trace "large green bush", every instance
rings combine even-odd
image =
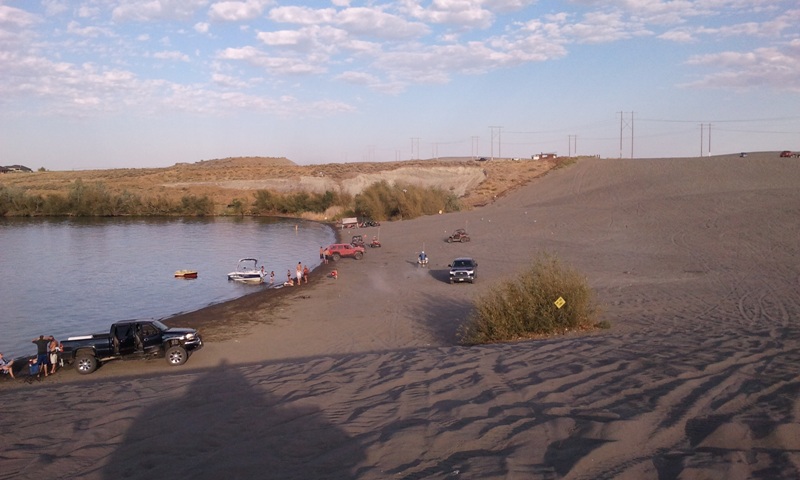
[[[565,267],[553,256],[542,254],[533,259],[533,264],[516,279],[501,283],[476,301],[476,310],[459,332],[461,342],[465,344],[478,344],[502,342],[592,328],[596,326],[596,320],[599,310],[594,301],[594,296],[585,278],[573,269]],[[555,302],[561,297],[566,302],[559,308]]]
[[[399,182],[392,184],[385,181],[381,181],[371,185],[355,196],[354,211],[357,215],[380,221],[387,220],[410,219],[425,215],[432,215],[441,212],[451,212],[460,210],[460,203],[455,195],[438,188],[426,188]]]
[[[119,194],[113,194],[101,182],[86,184],[79,179],[72,183],[66,196],[58,194],[50,194],[46,196],[30,194],[21,189],[0,186],[0,216],[71,216],[88,217],[111,216],[160,215],[181,215],[200,216],[214,214],[214,206],[212,200],[206,196],[185,195],[177,202],[162,196],[158,196],[144,199],[133,193],[125,191]]]

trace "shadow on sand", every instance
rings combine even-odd
[[[342,430],[330,424],[319,409],[313,406],[288,408],[281,405],[281,399],[265,394],[263,389],[250,384],[239,369],[223,364],[217,369],[197,377],[181,395],[149,406],[135,418],[120,445],[112,454],[101,478],[113,479],[126,478],[162,478],[225,479],[250,478],[345,479],[354,477],[351,469],[366,457],[358,442],[352,442]]]

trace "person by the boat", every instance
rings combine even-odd
[[[296,285],[300,285],[303,278],[303,268],[301,262],[298,262],[296,269]]]
[[[275,275],[274,271],[271,271],[270,274],[269,284],[272,285],[274,284],[275,276]]]
[[[290,285],[294,286],[293,278],[292,277],[291,270],[287,269],[287,281],[285,285]]]

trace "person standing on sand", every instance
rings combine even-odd
[[[40,335],[39,337],[32,340],[32,343],[36,344],[37,348],[37,359],[36,363],[38,364],[39,368],[44,370],[45,376],[48,376],[48,371],[47,366],[49,362],[48,354],[48,350],[49,340],[44,337],[44,335]]]
[[[308,279],[310,272],[309,268],[305,265],[304,264],[302,274],[303,272],[303,277],[304,283],[308,284]]]
[[[329,249],[326,248],[323,253],[324,260],[324,264],[328,264],[329,263],[330,253]]]
[[[296,273],[297,285],[300,285],[303,277],[303,268],[301,262],[298,262],[296,269]]]
[[[54,374],[56,370],[59,358],[59,350],[60,348],[59,343],[52,335],[48,338],[50,339],[48,346],[49,359],[51,367],[49,373]]]
[[[325,259],[325,251],[323,246],[320,246],[319,255],[320,260],[324,263]]]
[[[294,286],[294,284],[292,276],[291,271],[287,269],[287,280],[286,284]]]

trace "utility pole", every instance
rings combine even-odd
[[[568,149],[569,153],[569,157],[572,157],[573,149],[572,151],[573,141],[575,146],[574,151],[576,157],[577,155],[577,135],[568,135],[568,140],[569,144]]]
[[[710,158],[711,154],[711,123],[709,123],[708,126],[708,155]]]
[[[479,137],[477,136],[472,136],[471,138],[472,142],[471,144],[472,148],[471,152],[472,154],[473,160],[476,159],[479,153]]]
[[[498,157],[501,157],[501,136],[500,131],[502,128],[502,126],[490,126],[491,136],[491,159],[494,160],[494,148],[495,130],[497,130],[498,146]]]
[[[413,160],[418,159],[419,155],[419,137],[412,137],[411,140],[411,159]],[[415,152],[416,150],[416,154],[415,156]]]
[[[631,125],[630,123],[631,131],[631,159],[635,158],[634,157],[634,112],[632,111],[630,112],[631,116]]]
[[[631,132],[631,158],[633,158],[634,137],[634,133],[633,120],[634,113],[632,110],[630,113],[630,123],[625,122],[624,118],[625,112],[621,111],[617,113],[619,113],[620,117],[620,139],[619,154],[619,158],[622,158],[623,152],[623,132],[625,127],[629,127]]]
[[[700,126],[701,126],[700,135],[700,156],[703,157],[703,151],[704,137],[704,133],[703,128],[704,130],[704,124],[701,123]]]

